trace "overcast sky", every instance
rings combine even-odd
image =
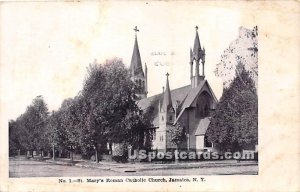
[[[6,114],[9,119],[15,118],[20,115],[37,95],[42,95],[47,103],[50,110],[56,110],[65,98],[73,97],[81,90],[86,71],[86,67],[96,59],[99,63],[114,57],[122,58],[125,64],[129,66],[133,49],[134,37],[134,25],[139,27],[138,39],[142,62],[148,64],[148,84],[149,96],[160,93],[166,81],[165,73],[170,72],[170,85],[171,89],[190,84],[189,73],[189,49],[193,46],[195,35],[195,25],[199,26],[198,30],[201,44],[206,50],[206,61],[205,65],[206,77],[217,97],[221,97],[222,89],[222,81],[213,74],[215,66],[220,60],[220,56],[233,40],[237,38],[239,25],[251,28],[256,24],[244,19],[248,12],[238,7],[221,6],[215,3],[205,2],[148,2],[100,3],[95,2],[81,3],[5,3],[1,5],[1,58],[1,90],[6,90],[1,100],[10,105]],[[153,56],[154,52],[161,52],[167,54],[163,56]],[[155,66],[156,62],[160,63],[164,66]]]

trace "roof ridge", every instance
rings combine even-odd
[[[171,94],[172,94],[173,91],[177,91],[177,90],[185,88],[190,86],[192,85],[186,85],[184,86],[170,90]],[[163,93],[158,93],[158,94],[150,96],[151,97],[144,98],[140,100],[145,100],[159,96],[163,95]]]
[[[182,105],[181,111],[180,112],[174,123],[175,124],[176,124],[178,119],[180,118],[184,111],[195,99],[198,94],[202,89],[205,84],[206,82],[207,84],[207,80],[202,80],[204,81],[201,81],[199,85],[196,87],[192,88],[188,94],[186,99]],[[192,92],[193,94],[193,95],[191,94]],[[190,97],[192,98],[189,98]]]

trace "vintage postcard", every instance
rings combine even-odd
[[[1,174],[0,191],[239,191],[299,191],[299,60],[300,4],[296,1],[227,1],[125,1],[9,2],[0,2],[0,13],[1,133]]]

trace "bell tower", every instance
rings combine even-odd
[[[169,83],[169,75],[167,72],[166,77],[166,85],[165,89],[163,86],[162,100],[161,104],[159,99],[158,110],[158,117],[159,127],[156,131],[156,139],[155,148],[161,150],[166,151],[170,146],[169,142],[168,141],[168,130],[172,129],[173,124],[175,120],[175,111],[172,102],[171,93]]]
[[[139,30],[136,25],[134,29],[135,33],[135,36],[134,47],[131,61],[130,70],[131,76],[131,80],[135,83],[136,87],[136,95],[138,100],[141,99],[146,98],[147,96],[148,91],[147,90],[147,66],[145,62],[145,75],[142,66],[141,58],[138,44],[137,37],[137,32],[139,32]]]
[[[198,26],[196,26],[196,35],[195,37],[193,51],[191,48],[190,51],[190,76],[192,88],[194,88],[198,86],[201,81],[205,79],[204,67],[205,61],[205,51],[204,46],[202,49],[201,46],[200,41],[198,33]],[[202,65],[202,71],[201,76],[199,69],[201,63]],[[194,74],[193,69],[195,66],[195,72]]]

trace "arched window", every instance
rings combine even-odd
[[[200,112],[201,110],[198,103],[196,103],[196,109],[195,116],[198,117],[200,116]]]
[[[141,87],[141,79],[139,79],[139,87]]]
[[[203,117],[204,117],[204,112],[203,105],[200,110],[200,116]]]
[[[195,109],[196,110],[195,113],[195,117],[197,118],[201,118],[209,116],[209,112],[211,103],[211,97],[208,92],[205,91],[203,92],[198,96]]]

